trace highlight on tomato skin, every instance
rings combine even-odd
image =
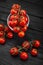
[[[19,12],[17,10],[11,9],[10,13],[13,15],[13,14],[17,14]]]
[[[13,31],[16,33],[20,32],[20,27],[15,27],[14,26]]]
[[[0,31],[4,31],[4,27],[5,29],[4,25],[5,24],[0,24]]]
[[[13,27],[17,25],[18,24],[18,20],[13,20],[15,21],[10,21],[8,22],[9,26]]]
[[[34,40],[33,42],[33,46],[37,48],[41,47],[40,46],[40,41],[38,40]]]
[[[5,38],[1,37],[0,40],[0,44],[3,44],[1,45],[5,44],[6,40]]]
[[[4,36],[4,32],[2,31],[0,31],[0,37],[3,37]]]
[[[18,36],[21,38],[23,38],[25,35],[26,34],[22,31],[18,33]]]
[[[33,48],[31,51],[31,55],[33,56],[37,56],[38,54],[38,50]]]
[[[28,28],[26,25],[20,29],[23,31],[26,32]]]
[[[22,43],[22,47],[25,49],[30,49],[30,42],[26,41],[25,41]]]
[[[26,10],[21,10],[20,13],[22,15],[26,15]]]
[[[10,21],[14,21],[16,18],[18,20],[19,19],[19,15],[18,14],[14,15],[15,14],[11,15],[9,19]]]
[[[20,55],[20,59],[24,61],[28,59],[28,53],[24,52],[21,52]]]
[[[19,10],[21,7],[21,5],[17,4],[13,4],[12,7],[12,9]]]
[[[28,23],[28,18],[26,13],[26,16],[23,15],[21,16],[20,17],[21,22],[23,20],[25,20],[26,23]]]
[[[18,48],[16,47],[14,47],[9,50],[11,51],[9,51],[11,55],[16,56],[17,56],[19,52],[18,53]]]
[[[4,31],[6,32],[4,33],[9,32],[11,31],[9,27],[7,26],[6,25]]]
[[[8,32],[7,35],[8,38],[11,39],[13,38],[13,33],[12,32]]]

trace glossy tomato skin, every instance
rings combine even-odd
[[[20,15],[26,15],[26,10],[21,10],[20,13]]]
[[[14,47],[10,49],[10,54],[14,56],[18,55],[18,48]]]
[[[33,56],[37,56],[38,54],[38,53],[37,49],[32,49],[31,52],[32,57]]]
[[[0,24],[0,31],[3,31],[4,29],[4,25],[2,24]]]
[[[0,40],[0,44],[5,44],[6,41],[4,37],[3,39],[1,36]]]
[[[7,26],[6,26],[4,31],[7,32],[11,31],[9,27]]]
[[[17,10],[11,9],[10,13],[13,15],[13,14],[17,14],[19,12]]]
[[[28,28],[26,25],[20,29],[23,31],[26,32]]]
[[[12,32],[8,32],[7,35],[7,37],[11,39],[12,37],[13,39],[13,33]]]
[[[20,17],[21,20],[25,20],[27,24],[28,22],[28,17],[23,15],[23,16]]]
[[[14,20],[14,15],[11,15],[10,17],[10,21]]]
[[[3,37],[4,36],[4,32],[2,31],[0,31],[0,37]]]
[[[25,36],[25,33],[22,31],[18,33],[18,36],[22,38],[23,37]]]
[[[19,15],[18,14],[16,15],[11,15],[10,18],[11,22],[12,21],[16,19],[18,20],[19,19]]]
[[[11,21],[8,22],[9,26],[14,27],[14,23]]]
[[[20,26],[24,27],[26,25],[26,21],[25,20],[21,20],[19,24]]]
[[[34,40],[33,42],[33,46],[37,48],[40,47],[40,41],[38,40]]]
[[[12,9],[18,9],[16,10],[20,9],[21,6],[18,4],[13,4],[12,7]]]
[[[13,20],[15,21],[10,21],[8,22],[9,26],[13,27],[17,25],[18,24],[18,20]]]
[[[21,32],[20,31],[20,27],[14,27],[13,29],[15,33]]]
[[[22,47],[25,49],[29,49],[30,47],[30,43],[28,41],[24,41],[22,44]]]
[[[28,59],[28,54],[25,52],[21,52],[20,55],[20,59],[22,59],[24,61]]]

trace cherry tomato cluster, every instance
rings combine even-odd
[[[5,44],[6,41],[5,36],[10,39],[13,38],[13,34],[11,30],[10,31],[9,27],[2,24],[0,24],[0,44]]]
[[[18,4],[13,4],[11,10],[10,11],[11,17],[10,15],[8,23],[10,27],[12,27],[14,32],[17,33],[19,37],[24,37],[25,36],[25,32],[26,32],[28,27],[27,24],[29,21],[27,15],[26,10],[21,9],[21,6]]]
[[[11,10],[10,10],[10,14],[11,14],[10,18],[9,18],[9,22],[8,22],[9,26],[11,26],[13,28],[13,31],[18,34],[19,37],[21,37],[21,38],[25,36],[25,33],[27,31],[27,28],[28,28],[27,23],[28,23],[28,18],[26,14],[26,11],[21,9],[21,6],[19,4],[13,4]],[[40,47],[40,41],[39,40],[25,41],[21,44],[21,46],[14,47],[10,49],[10,51],[9,51],[11,55],[16,56],[19,55],[21,60],[22,59],[22,60],[27,60],[29,56],[29,54],[28,53],[29,52],[32,56],[37,56],[38,55],[38,51],[37,48],[39,48]],[[5,26],[6,25],[0,24],[0,44],[5,44],[6,41],[6,36],[8,39],[12,39],[14,35],[13,35],[13,33],[8,26]],[[28,51],[29,49],[30,51]],[[28,51],[28,52],[27,51]]]
[[[10,54],[14,56],[17,56],[19,53],[20,59],[25,60],[27,60],[29,58],[29,54],[27,52],[29,48],[30,50],[30,54],[33,56],[37,56],[38,54],[38,52],[37,47],[38,49],[40,45],[40,41],[38,40],[34,40],[32,41],[28,42],[30,41],[24,41],[21,46],[14,47],[10,49]],[[22,51],[23,50],[25,51]]]
[[[5,36],[4,29],[4,25],[2,24],[0,24],[0,44],[4,44],[6,40],[5,39],[4,34]]]

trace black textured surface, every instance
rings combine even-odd
[[[1,2],[0,0],[0,23],[4,23],[6,26],[7,22],[7,17],[9,13],[11,5],[14,3],[18,3],[23,7],[21,8],[26,9],[28,14],[29,14],[30,18],[30,24],[28,30],[27,30],[25,38],[21,39],[19,38],[15,35],[14,34],[14,38],[10,40],[8,38],[5,45],[0,45],[0,65],[43,65],[43,4],[41,0],[28,0],[30,1],[26,0],[21,0],[23,1],[19,0],[6,0],[6,2]],[[39,52],[38,57],[32,57],[29,53],[29,57],[27,61],[25,61],[25,62],[20,60],[19,56],[14,58],[15,57],[10,56],[9,51],[10,48],[14,46],[19,44],[20,45],[24,40],[28,40],[30,37],[31,41],[32,39],[36,39],[40,40],[41,44],[40,49],[39,47]]]

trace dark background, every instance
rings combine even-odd
[[[12,4],[17,3],[21,5],[23,9],[26,9],[28,14],[30,18],[30,24],[26,33],[25,37],[22,39],[18,38],[15,34],[14,37],[14,38],[10,40],[7,39],[6,44],[4,45],[0,45],[0,65],[43,65],[43,0],[0,0],[0,23],[2,23],[6,25],[7,23],[7,17],[9,13],[10,9],[10,6],[11,8]],[[25,40],[33,40],[36,39],[40,40],[41,44],[40,49],[39,47],[39,52],[38,57],[32,57],[29,53],[29,59],[26,61],[25,62],[20,60],[19,56],[14,58],[15,57],[11,57],[9,53],[9,49],[14,46],[19,44],[19,45]]]

